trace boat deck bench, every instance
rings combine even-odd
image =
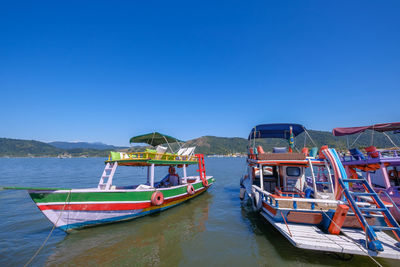
[[[306,155],[302,153],[261,153],[263,154],[258,154],[257,157],[258,160],[306,160]]]

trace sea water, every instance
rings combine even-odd
[[[300,249],[296,248],[258,214],[254,213],[248,203],[239,201],[239,180],[245,170],[245,158],[206,158],[207,175],[215,176],[216,182],[207,192],[178,206],[160,213],[125,222],[84,229],[68,234],[56,228],[42,250],[32,262],[32,266],[54,265],[85,266],[255,266],[375,266],[374,262],[367,257],[355,256],[349,261],[339,260],[335,254]],[[51,230],[52,225],[39,210],[24,190],[5,190],[0,192],[0,266],[21,266],[28,262],[42,244]],[[96,187],[104,167],[104,158],[74,158],[68,159],[46,158],[1,158],[0,163],[0,185],[15,186],[77,188]],[[147,168],[119,167],[114,177],[115,185],[128,185],[146,182]],[[400,261],[379,259],[380,263],[385,266],[400,266]],[[158,168],[156,175],[160,179],[167,174],[167,168]],[[197,167],[192,165],[187,173],[195,175]]]

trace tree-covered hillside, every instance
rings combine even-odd
[[[74,157],[85,156],[99,156],[103,157],[108,156],[109,150],[84,149],[84,148],[69,149],[65,149],[57,148],[53,146],[46,143],[33,140],[24,140],[4,138],[0,138],[0,157],[27,157],[31,156],[38,157],[46,157],[44,156],[54,157],[60,155],[70,155]]]
[[[22,140],[16,139],[0,138],[0,156],[20,157],[27,156],[42,156],[40,155],[56,156],[59,154],[64,153],[62,149],[57,148],[45,143],[33,140]]]
[[[105,150],[113,150],[125,148],[127,147],[117,147],[112,145],[108,145],[100,142],[91,142],[93,143],[85,142],[70,142],[56,141],[47,143],[55,147],[63,149],[86,149]]]
[[[111,149],[91,149],[83,147],[79,147],[72,149],[65,149],[57,148],[46,143],[32,140],[21,140],[4,138],[0,138],[0,156],[18,157],[33,156],[55,156],[63,154],[67,154],[73,156],[95,156],[106,157]],[[311,142],[310,138],[303,133],[295,138],[295,145],[299,150],[303,147],[305,142],[307,147],[327,145],[341,150],[345,150],[348,142],[350,147],[357,147],[361,148],[369,146],[372,144],[379,148],[395,147],[384,134],[369,131],[361,134],[347,137],[335,137],[330,132],[310,130],[308,132],[314,142]],[[215,154],[247,153],[248,139],[237,137],[230,138],[226,137],[206,136],[187,141],[186,146],[196,146],[196,153],[202,153],[208,155]],[[287,141],[280,139],[256,139],[256,145],[262,145],[265,151],[271,151],[273,147],[287,146]],[[149,147],[143,146],[135,146],[125,149],[109,146],[115,148],[111,150],[131,151],[143,151]],[[400,144],[400,134],[394,134],[390,132],[388,134],[398,147]],[[177,145],[171,144],[174,150],[178,149]],[[357,142],[353,144],[356,138]]]
[[[357,147],[362,148],[373,145],[379,148],[384,148],[395,147],[384,134],[375,132],[373,134],[373,143],[372,138],[371,131],[363,133],[360,136],[356,135],[345,137],[334,137],[331,132],[322,131],[308,130],[308,132],[312,139],[304,133],[301,134],[295,138],[295,144],[298,149],[300,149],[305,145],[309,147],[327,145],[341,150],[345,150],[348,142],[350,147]],[[244,138],[232,138],[209,136],[204,136],[187,142],[187,146],[197,146],[196,153],[213,154],[246,153],[247,153],[248,140]],[[286,140],[278,139],[256,139],[256,145],[262,145],[265,151],[271,151],[273,147],[286,146],[289,144]],[[400,134],[387,133],[398,147],[400,144]],[[357,142],[354,142],[358,136]]]

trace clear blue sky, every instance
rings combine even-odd
[[[400,1],[180,1],[97,1],[3,1],[0,5],[0,70],[1,116],[0,137],[54,141],[100,141],[110,144],[127,145],[131,136],[157,130],[185,140],[205,135],[246,137],[252,126],[262,123],[283,122],[303,123],[309,129],[330,130],[334,127],[360,125],[400,120]]]

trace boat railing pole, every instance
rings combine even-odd
[[[150,186],[150,166],[147,166],[147,182]]]
[[[187,173],[186,166],[187,165],[183,164],[183,177],[186,178],[187,177]]]
[[[261,164],[259,164],[260,181],[260,187],[262,191],[264,191],[264,187],[263,174],[263,165]]]
[[[398,206],[397,205],[386,191],[380,190],[382,191],[379,191],[378,195],[381,195],[379,194],[384,193],[386,197],[390,200],[392,204],[399,214],[400,212],[400,210]]]
[[[153,164],[155,163],[151,164],[150,169],[150,186],[153,187],[154,187],[154,170],[155,164]]]

